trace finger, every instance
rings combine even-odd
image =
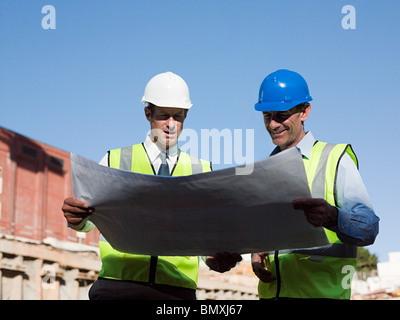
[[[230,254],[226,252],[221,252],[223,253],[217,253],[215,257],[216,262],[219,270],[226,271],[230,270],[230,269],[237,263],[232,261]]]
[[[210,269],[214,270],[216,269],[216,265],[215,258],[212,256],[207,256],[206,259],[205,264],[206,262],[206,264]]]
[[[261,263],[257,262],[252,262],[252,268],[254,273],[258,276],[262,271],[263,270],[265,270],[265,266]]]
[[[209,259],[208,257],[206,264],[208,265],[211,270],[222,273],[229,270],[221,260],[215,257],[210,257]]]
[[[70,225],[78,225],[84,221],[85,217],[83,216],[75,216],[71,217],[66,217],[67,220]]]
[[[215,255],[214,259],[216,266],[216,271],[223,272],[228,271],[232,268],[236,266],[237,262],[242,260],[241,256],[237,254],[233,254],[226,252],[220,252]]]
[[[223,258],[227,265],[235,264],[240,261],[242,260],[242,256],[236,253],[223,252],[222,255]]]
[[[86,209],[90,207],[89,203],[73,198],[68,198],[64,200],[64,205],[72,207],[76,207],[84,209]]]
[[[306,218],[309,223],[316,227],[321,227],[323,224],[323,222],[320,216],[310,214],[306,214]]]
[[[299,199],[294,199],[292,202],[293,207],[296,209],[305,209],[314,207],[319,206],[325,205],[325,202],[327,202],[323,199],[305,198],[297,198]]]
[[[264,265],[265,267],[265,257],[270,253],[268,252],[264,252],[262,253],[253,253],[251,256],[251,262],[254,263],[260,263]]]
[[[90,207],[88,203],[83,201],[78,200],[73,198],[68,198],[64,200],[64,203],[62,207],[62,211],[65,213],[69,212],[73,214],[79,214],[83,213],[90,214],[94,212],[95,211],[93,207]]]
[[[271,272],[267,270],[263,270],[261,274],[260,275],[259,279],[263,282],[265,283],[269,283],[276,280],[276,279],[272,274]]]
[[[271,274],[273,273],[269,271],[265,269],[265,268],[262,264],[258,263],[252,263],[253,271],[260,280],[265,283],[271,282],[275,280],[277,279]]]
[[[240,254],[234,253],[232,254],[232,258],[233,258],[235,262],[239,262],[242,261],[242,256]]]
[[[90,207],[89,203],[87,203],[87,202],[72,198],[68,198],[64,200],[64,206],[66,207],[70,207],[79,208],[85,210],[89,209],[93,209],[93,207]]]
[[[89,215],[93,213],[94,212],[94,208],[89,208],[83,209],[78,207],[64,206],[63,205],[62,210],[65,213],[77,214],[75,215],[85,214]]]
[[[226,264],[231,268],[235,267],[238,262],[242,261],[242,259],[241,255],[236,253],[232,253],[224,252],[224,257],[226,260]]]

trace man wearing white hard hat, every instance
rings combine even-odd
[[[155,75],[146,85],[142,102],[146,105],[144,109],[145,117],[149,121],[151,130],[143,143],[108,151],[100,162],[102,165],[144,174],[175,176],[183,176],[211,171],[211,162],[195,158],[180,150],[177,145],[178,138],[182,130],[183,124],[188,112],[192,105],[187,84],[181,77],[171,72]],[[143,299],[194,299],[197,286],[199,257],[150,256],[129,254],[117,251],[100,235],[99,244],[102,267],[97,280],[90,289],[89,295],[90,299]],[[90,207],[88,203],[72,198],[66,198],[62,209],[70,227],[78,231],[88,232],[94,228],[93,223],[87,220],[88,216],[94,213],[95,209]],[[206,263],[215,271],[224,272],[235,266],[237,261],[241,260],[240,255],[221,253],[213,257],[207,257]]]

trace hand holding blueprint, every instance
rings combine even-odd
[[[95,208],[95,212],[90,218],[113,248],[123,252],[148,255],[181,256],[212,255],[221,251],[235,252],[240,254],[285,249],[310,248],[329,244],[323,228],[317,228],[308,223],[302,211],[294,210],[291,203],[294,198],[311,197],[301,155],[295,147],[266,159],[254,163],[254,171],[248,175],[235,175],[235,167],[196,175],[179,177],[164,177],[140,174],[105,167],[71,153],[71,162],[74,194],[76,198],[87,202]]]

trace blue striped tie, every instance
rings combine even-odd
[[[166,154],[162,153],[160,154],[162,162],[158,171],[157,175],[168,176],[170,176],[169,167],[166,161]]]

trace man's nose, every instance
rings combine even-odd
[[[270,129],[278,128],[281,124],[282,123],[278,122],[272,117],[268,124],[268,127],[272,128]]]
[[[171,116],[167,121],[167,127],[172,128],[174,128],[176,125],[176,120]]]

